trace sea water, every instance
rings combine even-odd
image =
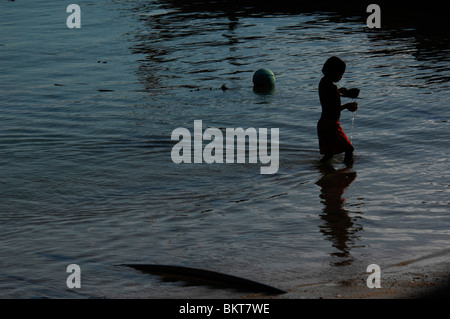
[[[365,17],[328,12],[266,11],[256,8],[224,8],[217,6],[177,5],[170,1],[111,1],[77,2],[81,9],[81,29],[68,29],[66,5],[57,1],[0,2],[0,190],[0,297],[39,298],[79,297],[84,298],[237,297],[239,292],[165,282],[118,265],[128,263],[181,265],[217,271],[262,282],[287,290],[311,280],[319,282],[339,272],[350,278],[364,272],[370,263],[384,267],[448,248],[450,243],[449,184],[449,36],[420,32],[411,26],[394,25],[371,30],[365,24]],[[171,159],[171,132],[178,127],[192,128],[193,120],[202,120],[205,128],[279,128],[280,152],[278,173],[270,175],[259,174],[259,164],[175,164]],[[347,62],[347,71],[338,86],[361,89],[357,122],[348,111],[342,111],[341,124],[351,135],[356,152],[353,167],[344,167],[341,156],[334,157],[331,168],[320,167],[316,125],[321,113],[317,90],[324,61],[335,54]],[[274,92],[264,94],[252,92],[252,74],[261,67],[272,69],[277,80]],[[66,284],[69,264],[78,264],[81,270],[81,289],[69,289]]]

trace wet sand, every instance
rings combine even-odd
[[[359,279],[336,281],[301,287],[296,287],[286,298],[339,299],[408,299],[431,298],[450,298],[450,277],[448,273],[444,272],[432,272],[420,270],[416,270],[401,274],[391,275],[382,279],[382,287],[378,289],[374,288],[369,290],[365,282],[367,275],[363,276]]]
[[[381,275],[381,288],[368,288],[366,283],[369,273],[362,273],[350,279],[343,277],[335,280],[299,285],[290,290],[288,294],[279,297],[281,298],[296,299],[407,299],[432,298],[450,298],[450,261],[441,261],[436,263],[399,264],[389,269],[382,270]]]
[[[289,289],[284,289],[288,292],[282,295],[266,297],[272,299],[437,299],[450,299],[450,260],[449,256],[450,250],[446,249],[435,253],[397,263],[381,269],[381,287],[369,289],[367,285],[367,279],[371,273],[363,272],[351,275],[343,270],[338,270],[332,274],[333,280],[329,273],[326,278],[311,277],[310,281],[295,284]],[[243,298],[265,298],[260,295],[250,295]]]

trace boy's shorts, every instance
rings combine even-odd
[[[319,144],[320,154],[326,154],[333,155],[338,154],[344,152],[353,152],[354,148],[342,128],[339,122],[321,119],[320,119],[317,125],[317,131],[319,140]]]

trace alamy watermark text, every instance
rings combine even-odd
[[[180,127],[173,130],[171,139],[180,141],[172,148],[171,155],[172,161],[177,164],[182,163],[205,163],[209,164],[214,163],[246,163],[246,153],[248,153],[248,163],[257,163],[258,159],[263,164],[269,164],[260,168],[260,174],[273,174],[277,173],[279,166],[279,128],[270,128],[270,153],[268,149],[268,128],[256,128],[228,128],[224,129],[214,128],[208,128],[203,132],[203,127],[202,120],[194,120],[194,128],[193,137],[188,129]],[[203,149],[203,141],[211,141],[206,145]],[[248,138],[248,148],[246,141]],[[223,130],[226,132],[224,137]],[[224,145],[224,139],[225,137],[225,148]]]

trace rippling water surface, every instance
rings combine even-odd
[[[450,243],[449,184],[449,39],[443,34],[428,33],[406,26],[369,30],[365,25],[365,17],[318,11],[304,12],[270,12],[246,8],[207,8],[168,1],[112,1],[80,2],[82,13],[82,29],[66,28],[66,6],[57,2],[1,2],[0,7],[0,172],[0,296],[9,298],[108,297],[237,297],[239,292],[180,285],[116,266],[125,263],[171,264],[215,270],[264,282],[287,290],[306,281],[338,272],[352,274],[364,272],[369,263],[385,266],[446,249]],[[195,120],[203,120],[203,128],[280,128],[280,166],[276,175],[260,175],[260,164],[174,164],[171,159],[173,129],[181,126],[193,132]],[[335,54],[347,62],[347,71],[339,86],[360,88],[359,106],[352,129],[352,113],[343,111],[340,122],[356,147],[354,167],[342,166],[342,155],[333,159],[333,167],[320,167],[316,128],[320,112],[317,90],[323,61]],[[259,94],[252,91],[252,74],[261,67],[272,69],[276,77],[276,90],[270,94]],[[66,285],[66,265],[77,263],[82,269],[82,290],[69,290]]]

